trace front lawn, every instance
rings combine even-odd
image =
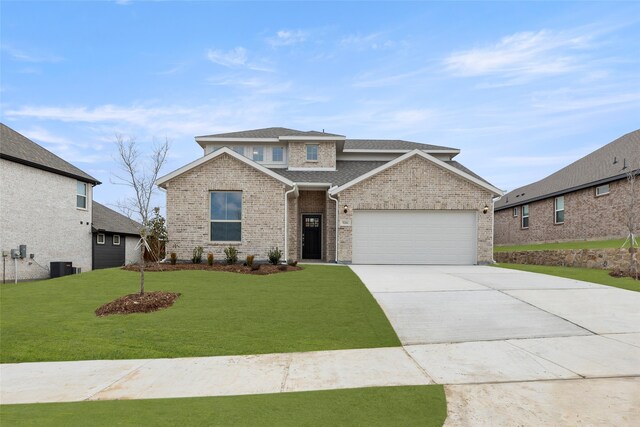
[[[389,387],[221,397],[83,402],[15,405],[0,405],[0,418],[7,426],[141,426],[209,425],[240,426],[334,426],[342,425],[381,426],[401,425],[442,426],[446,417],[446,401],[443,387],[439,385],[423,386]]]
[[[499,263],[494,266],[499,267],[545,274],[589,282],[615,287],[628,290],[640,292],[640,281],[625,277],[619,278],[610,276],[608,270],[568,267],[533,265]]]
[[[103,304],[123,295],[136,292],[139,286],[139,273],[118,269],[100,270],[62,278],[36,282],[2,285],[0,293],[0,331],[2,343],[0,358],[1,363],[18,362],[105,359],[165,358],[196,356],[233,355],[398,346],[400,342],[383,312],[357,276],[349,268],[333,266],[305,266],[305,270],[265,276],[203,271],[186,271],[146,273],[146,291],[163,290],[182,294],[173,307],[153,313],[96,317],[93,311]]]
[[[561,250],[584,249],[596,249],[617,248],[621,248],[625,240],[626,239],[619,239],[617,240],[591,241],[561,242],[563,243],[545,243],[524,245],[494,246],[494,252],[532,251],[541,250]]]

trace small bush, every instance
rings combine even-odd
[[[249,267],[252,267],[254,262],[254,255],[247,255],[245,265]]]
[[[175,265],[177,261],[177,254],[175,252],[171,252],[170,255],[170,261],[171,265]]]
[[[231,246],[226,248],[225,247],[224,251],[226,258],[226,263],[230,265],[237,263],[238,259],[238,252],[236,248]]]
[[[202,261],[203,248],[202,246],[198,246],[193,250],[192,263],[196,264],[200,264]]]
[[[208,251],[207,258],[207,262],[209,266],[212,266],[214,261],[214,257],[213,253],[209,252]]]
[[[256,271],[260,270],[261,264],[254,263],[254,264],[250,266],[252,267],[250,267],[251,271]]]
[[[282,256],[282,253],[278,247],[276,247],[271,249],[268,253],[268,259],[271,264],[275,265],[279,264],[280,260]]]
[[[296,267],[298,262],[297,260],[289,259],[287,263],[289,266]]]

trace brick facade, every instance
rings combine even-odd
[[[205,261],[207,252],[212,252],[216,260],[224,259],[224,247],[233,246],[238,250],[239,260],[243,260],[248,254],[254,254],[257,260],[265,260],[270,249],[277,246],[284,251],[284,196],[286,189],[284,184],[227,154],[223,155],[198,166],[166,182],[167,204],[168,252],[176,252],[178,259],[189,260],[195,247],[203,246]],[[242,241],[238,243],[219,243],[210,241],[210,191],[242,191]]]
[[[513,207],[495,212],[495,244],[499,245],[522,244],[579,240],[594,240],[614,238],[624,238],[627,234],[626,228],[624,224],[624,217],[627,210],[627,199],[628,185],[625,179],[609,183],[610,190],[609,194],[596,197],[595,192],[595,186],[573,192],[564,194],[565,216],[563,224],[554,224],[554,211],[555,197],[540,200],[529,204],[529,229],[521,229],[522,206],[518,206],[518,217],[513,217]],[[636,208],[640,212],[640,205]]]
[[[291,141],[288,146],[289,160],[289,167],[296,168],[336,168],[336,145],[334,141],[321,141],[297,142]],[[318,145],[318,161],[306,161],[306,145],[309,144]]]
[[[80,267],[83,272],[92,270],[92,234],[91,225],[92,185],[87,183],[87,209],[76,208],[77,180],[10,161],[0,159],[0,204],[2,211],[0,218],[0,244],[2,251],[9,251],[24,243],[27,247],[27,259],[18,259],[18,280],[40,279],[49,277],[49,263],[53,261],[71,261],[74,267]],[[14,260],[7,256],[5,277],[7,281],[15,279]],[[29,258],[29,254],[34,254],[34,260]]]
[[[392,210],[427,210],[431,209],[444,210],[470,210],[478,212],[477,237],[477,263],[492,263],[493,237],[492,229],[493,217],[491,210],[486,214],[481,213],[484,206],[492,207],[492,193],[451,172],[439,167],[426,159],[414,156],[383,171],[343,191],[338,195],[340,207],[346,204],[349,208],[346,214],[339,208],[339,220],[347,220],[351,223],[354,210],[373,210],[377,209]],[[339,261],[350,262],[352,258],[352,227],[343,226],[339,227]]]

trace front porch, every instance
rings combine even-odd
[[[288,202],[288,220],[289,224],[288,235],[288,259],[310,262],[316,261],[335,262],[335,202],[328,198],[327,188],[315,188],[311,189],[302,187],[296,197],[292,195]]]

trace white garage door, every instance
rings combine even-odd
[[[359,211],[355,210],[353,220],[353,248],[352,263],[357,264],[476,264],[477,233],[476,211],[410,210],[406,211],[386,210]]]

